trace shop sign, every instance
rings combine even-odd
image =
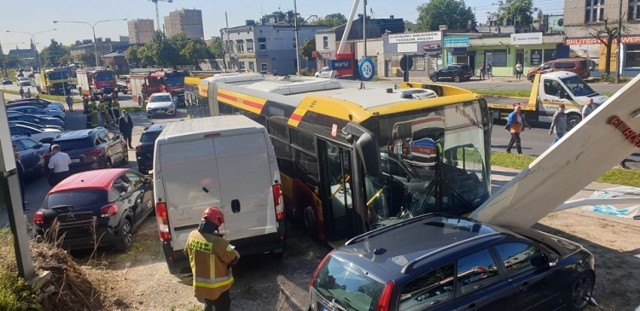
[[[421,42],[434,41],[438,41],[442,40],[442,36],[440,31],[435,32],[413,33],[398,34],[390,35],[388,36],[389,43],[400,43]]]
[[[542,44],[543,42],[542,34],[541,32],[538,32],[534,33],[521,33],[511,34],[510,37],[510,41],[511,45],[519,45],[538,44]]]
[[[451,48],[468,47],[470,46],[469,37],[455,36],[457,37],[445,37],[444,40],[444,47],[447,48]]]
[[[585,38],[565,38],[564,43],[566,45],[598,45],[602,43],[599,39],[591,37],[587,37]],[[621,44],[636,44],[640,43],[640,36],[623,36],[621,40]],[[601,37],[602,41],[606,41],[606,37]],[[613,42],[615,45],[616,40],[614,38]]]

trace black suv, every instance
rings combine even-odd
[[[431,80],[435,82],[441,80],[451,80],[457,83],[460,82],[469,80],[474,74],[474,73],[470,66],[466,64],[450,64],[436,71],[431,72],[429,76]]]
[[[308,310],[549,310],[556,310],[566,306],[570,310],[581,310],[591,301],[595,278],[593,255],[579,244],[531,229],[513,228],[507,229],[480,223],[471,219],[435,214],[427,214],[377,229],[356,237],[328,254],[319,265],[311,278]]]
[[[139,171],[144,174],[148,174],[153,164],[153,158],[155,141],[162,131],[167,125],[169,123],[157,124],[152,123],[146,127],[141,135],[139,144],[136,148],[136,156],[138,168]]]
[[[102,127],[98,127],[93,129],[78,130],[65,132],[53,140],[51,144],[55,144],[59,145],[61,150],[69,155],[71,159],[70,171],[74,173],[80,171],[113,167],[116,164],[126,165],[129,161],[128,156],[128,150],[126,142],[120,135],[114,133],[109,130]]]

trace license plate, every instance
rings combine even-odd
[[[71,163],[79,163],[80,161],[80,159],[71,159]]]

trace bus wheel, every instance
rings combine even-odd
[[[580,114],[574,113],[570,113],[572,114],[568,114],[567,119],[567,124],[569,129],[571,129],[576,126],[580,123],[582,119]]]
[[[315,225],[316,222],[315,217],[315,213],[312,207],[308,206],[304,208],[304,210],[303,215],[305,228],[311,233],[313,233],[313,229]]]

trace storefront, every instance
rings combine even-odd
[[[636,76],[640,71],[640,36],[623,36],[621,42],[620,48],[621,52],[620,54],[621,62],[620,70],[622,76]],[[606,46],[598,39],[590,37],[581,37],[579,38],[565,38],[565,44],[570,48],[572,52],[578,55],[584,54],[584,51],[591,51],[596,50],[598,53],[595,58],[593,52],[587,54],[586,57],[588,57],[596,64],[599,71],[604,72],[606,67]],[[615,39],[611,47],[610,69],[611,74],[615,74],[617,66],[617,44]]]

